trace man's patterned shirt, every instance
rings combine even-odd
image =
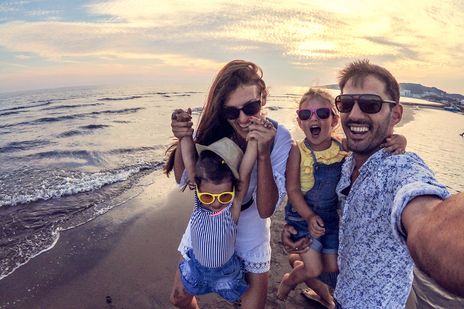
[[[340,271],[334,296],[343,308],[404,308],[411,287],[413,275],[413,262],[406,244],[406,235],[402,225],[401,216],[404,209],[413,198],[424,195],[435,195],[443,199],[450,195],[445,186],[438,183],[433,173],[415,153],[407,153],[403,155],[390,155],[382,149],[373,154],[360,168],[358,178],[351,185],[351,175],[354,168],[353,154],[349,155],[342,168],[342,175],[337,188],[337,193],[341,202],[342,213],[339,237],[340,242],[338,263]]]

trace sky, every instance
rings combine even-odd
[[[20,0],[0,0],[0,92],[69,86],[115,84],[183,85],[187,87],[208,87],[218,70],[231,59],[243,59],[253,61],[262,67],[267,84],[271,86],[291,86],[302,87],[337,83],[338,71],[353,60],[365,59],[388,68],[400,82],[414,82],[437,87],[450,93],[464,93],[464,0],[441,0],[400,1],[394,0],[365,1],[357,0],[270,1],[238,0],[234,1],[144,0]]]

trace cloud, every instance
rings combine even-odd
[[[15,57],[16,59],[25,60],[31,59],[33,57],[26,55],[16,55]]]
[[[439,6],[432,0],[409,2],[394,0],[384,2],[346,1],[313,0],[310,6],[300,1],[286,1],[282,3],[275,1],[258,2],[250,1],[196,1],[110,0],[101,3],[93,2],[83,7],[92,19],[77,21],[65,20],[59,11],[39,9],[28,12],[42,21],[14,21],[0,24],[0,46],[14,54],[38,56],[46,62],[54,63],[133,64],[163,65],[174,68],[217,68],[218,64],[234,58],[257,59],[258,63],[272,63],[283,71],[306,72],[310,70],[335,70],[341,68],[336,66],[356,58],[369,58],[402,72],[410,71],[412,65],[416,71],[429,71],[433,69],[464,65],[463,50],[464,11],[461,4],[451,1],[442,1]],[[0,10],[20,7],[20,5],[0,5]]]

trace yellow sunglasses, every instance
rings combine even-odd
[[[214,203],[216,197],[220,204],[226,204],[230,203],[233,199],[235,194],[235,189],[231,192],[224,192],[216,194],[211,193],[207,192],[200,192],[196,186],[196,193],[201,203],[208,205]]]

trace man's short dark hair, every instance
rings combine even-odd
[[[385,83],[385,90],[387,95],[394,101],[399,102],[400,96],[399,84],[393,75],[386,69],[380,66],[373,64],[369,63],[369,60],[365,59],[361,59],[353,62],[347,65],[344,69],[339,72],[339,84],[340,90],[343,94],[343,89],[350,78],[354,86],[358,86],[362,87],[365,80],[368,75],[372,75]]]

